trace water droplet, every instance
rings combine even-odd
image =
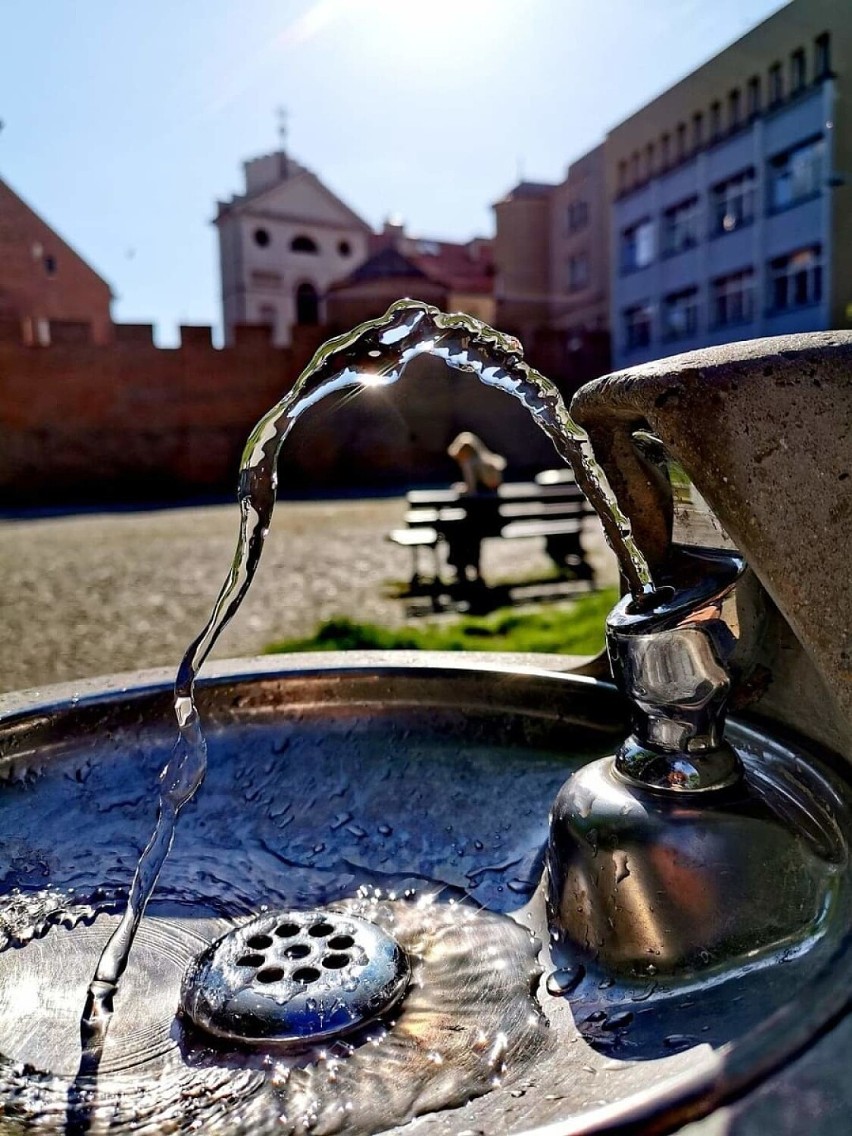
[[[673,1034],[664,1037],[664,1044],[668,1049],[680,1051],[691,1048],[698,1044],[698,1040],[692,1036],[683,1034]]]
[[[394,830],[389,824],[384,823],[379,825],[377,830],[379,834],[385,837],[392,835]]]
[[[624,1010],[609,1016],[603,1024],[602,1029],[613,1032],[625,1029],[631,1024],[634,1018],[633,1012],[628,1010]]]
[[[615,851],[613,854],[613,861],[615,869],[615,883],[617,885],[630,876],[630,871],[628,863],[627,853],[623,851]]]
[[[545,986],[548,993],[556,997],[568,994],[575,990],[585,976],[585,967],[579,963],[578,965],[553,971],[546,980]]]

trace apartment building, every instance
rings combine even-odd
[[[852,89],[852,5],[844,0],[796,0],[615,128],[605,142],[607,195],[610,200],[610,266],[612,355],[615,368],[726,341],[852,325]]]
[[[497,233],[494,240],[496,325],[519,336],[525,347],[527,356],[568,390],[607,369],[609,312],[608,214],[605,191],[605,148],[603,143],[570,164],[562,183],[521,182],[494,206]]]

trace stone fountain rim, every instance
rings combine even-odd
[[[783,1071],[805,1052],[812,1043],[838,1025],[852,1009],[852,931],[847,931],[833,955],[801,992],[743,1037],[716,1051],[694,1071],[571,1118],[517,1131],[513,1136],[589,1136],[606,1133],[630,1133],[653,1118],[658,1131],[671,1131],[690,1121],[697,1120]],[[341,674],[375,674],[378,667],[387,678],[424,671],[478,675],[511,676],[563,683],[568,687],[617,694],[614,684],[570,670],[587,660],[569,656],[518,654],[497,657],[489,652],[431,652],[406,650],[305,653],[224,660],[209,664],[198,684],[202,688],[232,683]],[[50,709],[67,712],[99,702],[167,694],[173,685],[174,670],[162,667],[83,679],[0,695],[0,730]],[[763,729],[741,721],[735,724],[741,738],[768,738],[772,745],[787,748],[783,731],[767,735]]]

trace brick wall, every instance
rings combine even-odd
[[[181,347],[156,349],[149,325],[116,325],[114,342],[100,346],[81,322],[51,324],[49,347],[27,346],[16,321],[0,321],[0,501],[4,506],[163,499],[235,493],[239,460],[247,434],[259,417],[289,390],[320,340],[320,329],[302,329],[290,349],[271,346],[267,327],[239,327],[233,348],[213,349],[209,328],[181,328]],[[521,474],[556,463],[552,447],[512,398],[484,388],[472,377],[449,372],[440,361],[424,358],[415,362],[397,386],[327,399],[298,422],[284,449],[279,467],[281,492],[404,484],[456,478],[457,472],[444,450],[456,433],[469,428],[509,459],[511,472]]]

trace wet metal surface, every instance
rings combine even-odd
[[[784,793],[793,826],[807,825],[798,804],[815,803],[834,837],[833,891],[818,926],[794,941],[731,963],[712,955],[683,980],[652,972],[618,980],[562,945],[549,946],[540,883],[551,802],[568,773],[616,749],[625,732],[622,704],[612,689],[590,680],[419,658],[345,660],[330,656],[287,675],[268,660],[200,684],[201,707],[210,725],[210,773],[196,801],[187,808],[121,988],[98,1082],[86,1103],[99,1130],[185,1130],[196,1124],[208,1132],[373,1131],[392,1129],[415,1115],[427,1136],[474,1131],[515,1134],[553,1122],[564,1132],[592,1131],[626,1117],[707,1107],[763,1077],[842,1009],[849,990],[849,959],[842,955],[849,922],[848,797],[845,785],[819,762],[734,724],[730,732],[749,769],[760,768]],[[94,961],[115,920],[151,820],[152,794],[173,734],[169,684],[86,693],[58,705],[54,695],[8,710],[0,728],[0,822],[4,869],[0,894],[0,1122],[63,1132],[69,1083],[79,1060],[79,1015]],[[182,976],[207,946],[251,920],[316,909],[369,920],[394,937],[412,962],[412,985],[385,1020],[306,1055],[277,1054],[209,1038],[178,1015]],[[614,862],[611,850],[601,846],[600,866]]]

